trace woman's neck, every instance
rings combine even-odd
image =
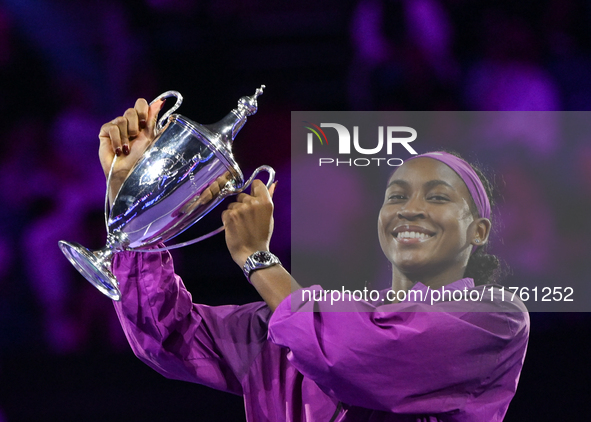
[[[395,267],[393,265],[392,278],[392,290],[396,291],[403,290],[408,292],[418,281],[432,289],[437,289],[461,279],[464,277],[465,270],[465,266],[460,268],[451,268],[431,274],[425,273],[404,273]]]

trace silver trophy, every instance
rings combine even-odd
[[[120,300],[121,295],[116,278],[111,271],[111,263],[114,253],[126,250],[149,252],[171,249],[195,243],[222,231],[223,227],[191,241],[162,248],[153,248],[156,244],[170,240],[198,221],[228,196],[238,194],[248,187],[259,172],[264,170],[269,174],[268,187],[273,183],[275,172],[270,166],[262,166],[256,169],[245,184],[242,173],[232,154],[232,142],[250,115],[257,112],[257,97],[263,92],[264,84],[251,97],[242,97],[238,102],[238,106],[216,124],[202,125],[178,114],[171,114],[182,104],[182,96],[177,91],[167,91],[153,101],[169,97],[176,97],[176,104],[157,122],[155,139],[132,169],[117,194],[109,213],[108,194],[105,203],[105,223],[107,230],[107,245],[98,251],[91,251],[78,243],[59,241],[59,247],[75,268],[90,282],[103,293],[114,300]],[[111,173],[107,179],[107,193],[109,188]]]

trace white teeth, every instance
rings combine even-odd
[[[412,238],[425,239],[429,237],[431,237],[427,234],[423,233],[404,231],[406,232],[402,232],[398,233],[397,237],[401,239],[407,238],[414,239]]]

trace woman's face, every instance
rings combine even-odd
[[[479,230],[470,209],[471,197],[467,188],[459,176],[445,164],[433,159],[423,157],[409,161],[396,170],[388,182],[384,202],[379,214],[378,225],[379,238],[382,249],[397,271],[407,276],[415,276],[427,278],[448,273],[462,275],[472,250],[472,243],[477,236],[483,236],[481,240],[485,241],[488,234],[488,227],[485,233]]]

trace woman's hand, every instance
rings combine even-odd
[[[222,220],[225,230],[226,243],[234,261],[242,268],[250,254],[262,250],[268,251],[274,223],[273,218],[273,207],[272,196],[276,185],[275,181],[268,191],[262,180],[255,179],[251,186],[251,194],[242,193],[237,196],[236,202],[230,204],[222,214]]]
[[[121,185],[134,165],[154,139],[155,135],[154,130],[158,113],[165,101],[159,101],[149,106],[145,99],[137,99],[134,108],[129,108],[124,114],[103,125],[100,130],[99,137],[100,142],[99,155],[102,167],[106,177],[108,176],[114,157],[118,156],[111,177],[111,185],[109,189],[109,197],[112,202]]]
[[[252,184],[250,195],[243,193],[238,196],[236,202],[232,203],[222,214],[222,219],[225,229],[226,243],[234,261],[242,268],[250,255],[261,250],[268,251],[270,239],[273,231],[273,205],[272,198],[277,182],[273,183],[268,191],[262,181],[255,179]],[[273,312],[279,305],[291,292],[302,288],[281,265],[275,265],[270,267],[256,271],[251,275],[250,281]]]

